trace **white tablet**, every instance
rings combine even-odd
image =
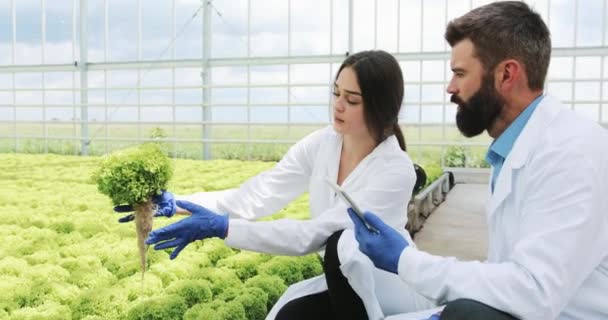
[[[326,177],[325,180],[336,193],[350,206],[366,227],[369,230],[373,232],[378,233],[377,229],[368,224],[364,217],[363,212],[356,204],[350,196],[336,183]]]

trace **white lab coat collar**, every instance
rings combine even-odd
[[[384,155],[388,152],[395,150],[395,145],[398,150],[399,148],[399,142],[394,134],[387,138],[372,150],[372,152],[365,157],[346,178],[342,183],[342,187],[348,190],[347,187],[350,182],[356,179],[362,174],[370,161],[379,156]],[[337,181],[337,177],[339,169],[340,155],[344,136],[336,132],[338,145],[340,146],[336,155],[338,159],[334,159],[331,163],[330,172],[333,176],[334,181]]]
[[[512,171],[521,168],[526,162],[538,141],[537,137],[543,132],[559,113],[560,109],[555,107],[559,102],[552,96],[546,95],[540,103],[516,141],[511,151],[507,157],[497,178],[495,187],[488,204],[488,217],[491,217],[493,214],[512,191]]]

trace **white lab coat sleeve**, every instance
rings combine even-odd
[[[319,217],[309,220],[298,220],[282,219],[271,221],[265,221],[253,222],[240,219],[230,219],[228,236],[225,240],[226,244],[234,248],[273,254],[292,255],[302,255],[318,251],[323,248],[328,237],[333,233],[339,230],[352,228],[353,224],[347,213],[347,207],[341,200],[336,202],[335,206],[322,213]],[[399,228],[403,229],[407,220],[405,209],[412,191],[415,180],[414,169],[402,164],[391,169],[378,170],[378,172],[370,173],[366,186],[359,190],[348,192],[363,210],[375,212],[386,221]],[[385,163],[389,169],[391,163]]]
[[[245,182],[236,190],[226,193],[218,202],[219,212],[226,213],[231,217],[252,220],[273,214],[277,212],[306,191],[312,170],[312,166],[318,149],[327,130],[317,130],[292,146],[276,166],[251,178]]]
[[[399,276],[423,295],[441,304],[460,298],[474,299],[523,319],[555,319],[582,283],[608,254],[607,241],[606,203],[602,198],[606,197],[606,171],[605,156],[598,156],[597,145],[578,141],[571,143],[581,148],[571,148],[566,152],[559,146],[544,148],[530,165],[526,179],[529,183],[525,188],[522,213],[512,212],[521,215],[520,237],[507,261],[500,263],[460,262],[453,258],[438,257],[408,247],[402,252],[399,262]]]
[[[231,217],[252,220],[267,216],[275,213],[306,191],[311,173],[313,160],[317,149],[327,131],[322,129],[312,133],[291,147],[283,158],[274,167],[247,180],[238,188],[212,192],[202,192],[177,198],[194,202],[218,213],[227,214]]]
[[[265,253],[281,255],[291,255],[298,256],[318,251],[323,247],[327,238],[334,232],[341,229],[342,224],[339,220],[327,220],[321,223],[320,219],[306,220],[301,221],[289,219],[282,219],[271,221],[250,221],[242,219],[230,219],[228,237],[224,240],[227,245],[234,248]]]
[[[226,189],[228,190],[214,191],[204,192],[200,192],[188,195],[175,195],[176,200],[182,200],[192,202],[199,205],[204,207],[214,212],[221,212],[218,206],[218,201],[224,198],[230,193],[236,192],[239,189]]]

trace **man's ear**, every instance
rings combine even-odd
[[[507,59],[498,64],[495,73],[495,83],[496,89],[500,92],[505,92],[510,91],[521,81],[523,73],[523,65],[515,59]]]

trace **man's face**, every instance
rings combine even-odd
[[[466,102],[456,94],[452,94],[451,102],[456,103],[458,106],[456,117],[456,123],[459,130],[465,137],[473,137],[479,135],[493,126],[501,112],[504,105],[504,99],[499,95],[494,86],[494,80],[492,74],[487,74],[483,77],[481,86]]]
[[[494,84],[494,78],[492,72],[484,72],[481,62],[473,55],[474,51],[474,47],[470,40],[466,39],[456,44],[452,50],[451,67],[453,72],[453,76],[447,89],[448,93],[452,94],[451,102],[456,103],[458,106],[456,117],[456,123],[459,130],[464,136],[469,137],[476,136],[493,126],[501,112],[504,105],[504,100],[496,90]]]

